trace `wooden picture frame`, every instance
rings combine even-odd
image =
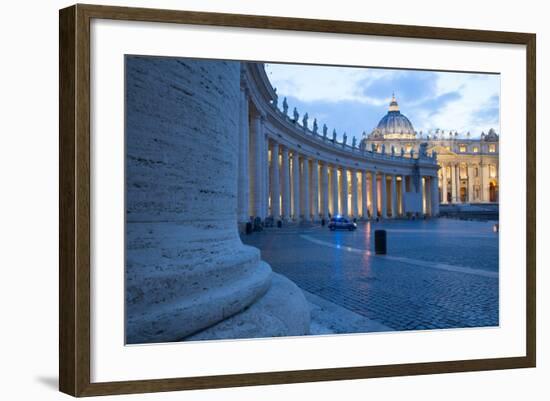
[[[536,38],[535,34],[337,21],[229,14],[85,5],[76,5],[59,10],[60,87],[59,120],[60,125],[59,216],[60,231],[59,310],[60,321],[59,332],[59,391],[75,396],[84,396],[165,391],[353,379],[534,367],[536,363],[536,275],[535,271],[536,231],[535,221],[536,215],[535,159],[536,149]],[[250,28],[399,37],[410,38],[526,45],[527,94],[527,111],[526,130],[527,144],[526,244],[526,356],[516,357],[357,367],[352,367],[226,375],[94,383],[90,381],[91,346],[90,323],[90,82],[90,20],[103,19]]]

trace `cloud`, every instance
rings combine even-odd
[[[354,136],[360,139],[363,131],[369,132],[375,127],[379,120],[381,115],[386,114],[387,105],[366,107],[364,104],[351,100],[343,100],[335,102],[329,101],[321,101],[305,102],[292,96],[288,96],[287,100],[289,104],[289,115],[291,115],[293,107],[297,108],[300,114],[300,120],[305,112],[308,111],[309,121],[309,127],[312,128],[314,118],[318,119],[319,131],[324,123],[329,129],[329,134],[335,128],[340,139],[345,131],[350,139]]]
[[[370,132],[385,114],[393,91],[399,102],[401,112],[409,118],[417,131],[427,132],[437,128],[462,132],[470,131],[474,137],[492,127],[499,131],[500,75],[408,70],[278,64],[270,64],[265,67],[269,77],[281,97],[287,96],[291,110],[295,105],[302,114],[307,111],[311,121],[316,116],[321,127],[324,121],[330,128],[335,127],[339,133],[347,132],[349,138],[353,135],[359,136],[363,130]]]
[[[386,74],[381,74],[377,77],[367,79],[361,83],[363,86],[363,92],[365,96],[380,98],[389,101],[391,94],[395,93],[398,97],[400,102],[411,106],[430,98],[436,91],[436,74],[428,71],[385,70]]]

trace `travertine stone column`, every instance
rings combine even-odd
[[[391,208],[392,218],[396,218],[398,214],[397,211],[397,193],[396,178],[395,174],[391,174]]]
[[[340,213],[339,202],[339,194],[338,167],[336,166],[332,166],[331,174],[332,176],[332,216],[336,216]]]
[[[367,174],[365,170],[361,170],[361,215],[363,219],[369,218],[368,217],[368,207],[367,186]]]
[[[310,208],[311,199],[310,198],[310,176],[309,159],[304,156],[302,164],[302,177],[303,183],[302,187],[303,191],[303,217],[305,221],[310,221],[311,218],[310,213],[311,209]]]
[[[456,180],[456,203],[462,203],[462,200],[460,196],[460,172],[460,164],[456,164],[455,166],[456,170],[456,176],[455,174]]]
[[[281,170],[282,190],[282,214],[284,219],[287,220],[290,218],[290,212],[291,208],[290,201],[290,175],[289,154],[288,149],[286,146],[282,148],[282,166]]]
[[[357,175],[357,171],[353,169],[350,170],[351,178],[352,189],[351,192],[351,214],[354,218],[358,218],[359,217],[358,208],[358,188]]]
[[[438,181],[438,177],[437,175],[430,178],[431,184],[431,214],[434,218],[435,217],[439,215],[439,196]]]
[[[293,177],[292,194],[293,218],[295,221],[299,221],[301,212],[300,207],[300,200],[301,196],[300,191],[300,167],[299,156],[297,151],[293,151],[292,158],[292,173]]]
[[[240,98],[239,129],[239,138],[238,191],[238,223],[245,223],[249,221],[249,159],[249,118],[248,97],[246,88],[241,87]]]
[[[254,179],[254,215],[263,219],[266,217],[263,209],[264,195],[264,172],[263,165],[264,161],[263,159],[264,141],[263,126],[260,115],[254,115],[254,152],[253,157],[255,158]]]
[[[468,202],[473,204],[474,200],[474,179],[475,181],[474,174],[474,168],[472,164],[468,164],[467,168],[468,180]]]
[[[458,202],[457,197],[457,177],[456,164],[451,164],[451,203],[456,203]]]
[[[448,203],[447,194],[448,189],[447,188],[447,169],[446,164],[442,164],[441,166],[442,186],[442,201],[443,205]]]
[[[280,191],[279,168],[279,145],[277,142],[273,142],[272,146],[271,159],[271,175],[272,179],[271,184],[271,204],[272,214],[275,219],[279,219],[281,215],[280,200]]]
[[[401,184],[401,215],[404,216],[406,215],[406,176],[404,175],[402,175]]]
[[[371,201],[371,216],[376,219],[379,215],[378,189],[378,184],[377,173],[376,171],[372,171],[371,174],[371,188],[372,192]]]
[[[182,340],[195,333],[203,333],[206,338],[215,338],[219,333],[215,329],[229,318],[239,317],[244,324],[232,326],[229,335],[237,338],[243,334],[242,327],[256,328],[249,336],[298,335],[308,333],[309,308],[300,290],[289,279],[273,274],[268,264],[260,260],[259,250],[242,244],[237,231],[237,203],[240,97],[240,63],[169,58],[135,56],[126,59],[126,189],[126,251],[125,270],[126,342],[132,344]],[[271,309],[257,306],[268,296],[272,297]],[[275,323],[271,325],[260,324],[261,320]],[[256,310],[253,317],[249,310]]]
[[[321,185],[322,189],[321,194],[321,200],[322,208],[321,212],[323,218],[327,219],[329,212],[329,186],[328,167],[327,163],[323,162],[321,169]]]
[[[423,187],[423,194],[425,206],[425,210],[424,212],[427,216],[431,215],[431,192],[430,177],[425,176],[423,182],[424,182]]]
[[[340,194],[341,202],[341,214],[344,216],[348,216],[348,180],[347,169],[344,167],[342,167],[341,174],[341,190]]]
[[[385,173],[381,173],[381,214],[382,218],[387,218],[387,177]]]
[[[319,178],[318,180],[319,175],[318,162],[316,159],[312,159],[311,162],[311,213],[313,221],[317,221],[319,217]]]
[[[488,202],[490,201],[489,190],[489,170],[488,165],[485,161],[481,164],[482,178],[482,186],[483,202]]]
[[[262,193],[262,205],[263,215],[266,216],[268,215],[269,201],[270,190],[269,183],[270,182],[269,178],[270,174],[269,165],[269,141],[265,133],[265,116],[262,116],[261,121],[262,126],[262,130],[264,133],[264,137],[263,141],[264,147],[262,155],[263,161],[262,165],[263,171],[263,181],[264,187]]]

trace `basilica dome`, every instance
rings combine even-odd
[[[414,139],[416,135],[412,124],[408,118],[400,112],[398,104],[394,96],[393,95],[390,103],[388,112],[380,121],[375,129],[371,132],[371,137],[385,139]]]

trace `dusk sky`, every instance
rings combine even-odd
[[[482,131],[486,132],[492,127],[500,134],[499,117],[500,75],[425,71],[340,67],[280,64],[268,63],[265,68],[271,83],[277,88],[280,109],[285,95],[289,105],[289,115],[292,115],[292,108],[297,107],[301,119],[304,113],[308,112],[310,129],[314,118],[318,120],[319,127],[326,123],[329,128],[329,134],[335,127],[339,137],[346,131],[348,138],[355,136],[359,139],[363,131],[370,133],[387,111],[392,94],[395,93],[402,114],[408,117],[416,131],[421,131],[425,134],[437,128],[465,133],[470,131],[472,137],[479,137]]]

